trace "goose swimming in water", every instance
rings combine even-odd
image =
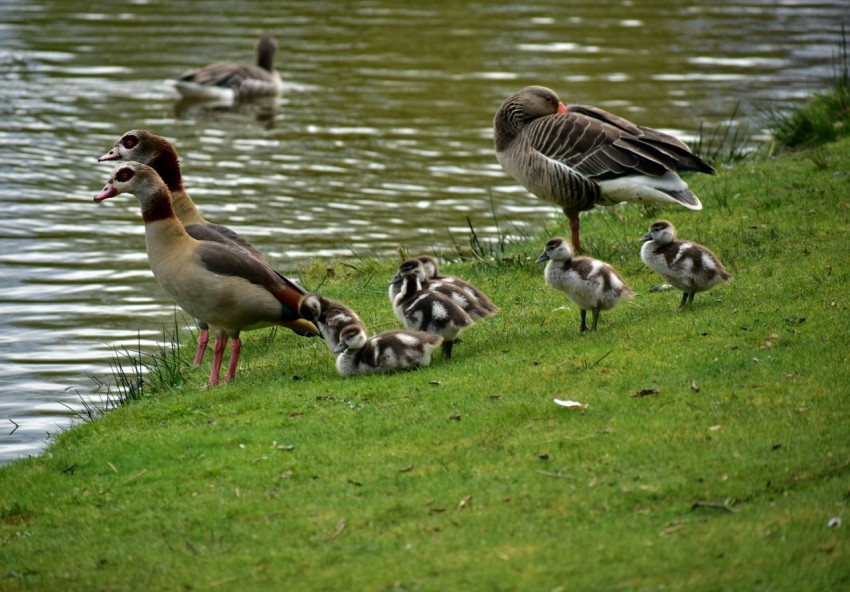
[[[257,59],[257,65],[229,63],[217,63],[184,72],[175,82],[175,87],[184,98],[197,99],[212,99],[232,101],[236,99],[248,99],[256,97],[274,96],[280,93],[283,87],[280,75],[274,67],[274,56],[277,49],[277,42],[271,33],[265,32],[260,35],[255,47]]]

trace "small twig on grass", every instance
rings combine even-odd
[[[698,508],[702,508],[717,509],[726,511],[732,513],[738,513],[739,510],[729,505],[728,502],[713,502],[701,500],[698,500],[692,503],[692,510]]]
[[[339,536],[344,530],[346,526],[346,520],[343,516],[339,521],[333,533],[330,534],[325,537],[325,540],[328,541],[332,540]]]
[[[591,365],[590,365],[588,369],[592,369],[594,368],[613,352],[613,350],[610,350],[606,353],[595,362]]]

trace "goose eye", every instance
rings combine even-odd
[[[128,182],[133,176],[135,172],[131,169],[127,168],[123,168],[117,172],[115,177],[117,181],[122,182]]]
[[[133,135],[127,135],[122,139],[122,143],[125,148],[130,149],[134,148],[139,142],[138,138]]]

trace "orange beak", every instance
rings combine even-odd
[[[568,109],[563,103],[564,102],[559,102],[557,113],[567,113]]]

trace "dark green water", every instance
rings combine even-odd
[[[113,347],[150,348],[173,321],[173,308],[149,274],[136,200],[127,195],[96,206],[91,198],[104,184],[112,167],[95,162],[126,130],[143,127],[172,138],[181,153],[187,187],[207,218],[230,225],[253,240],[284,271],[313,259],[452,248],[453,242],[468,243],[467,216],[484,239],[495,235],[494,208],[503,233],[534,233],[559,212],[533,198],[503,173],[493,155],[490,122],[504,97],[531,83],[556,89],[565,102],[593,103],[644,124],[692,138],[702,122],[712,126],[728,117],[739,103],[745,115],[754,115],[767,101],[800,99],[823,86],[829,75],[847,2],[680,1],[628,2],[499,1],[406,3],[389,0],[338,2],[139,1],[106,3],[43,1],[0,3],[0,463],[38,452],[49,438],[69,424],[80,397],[93,389],[92,375],[108,378]],[[168,81],[187,68],[215,61],[253,61],[253,41],[263,28],[274,32],[280,45],[277,63],[287,87],[274,104],[227,111],[182,104]]]

